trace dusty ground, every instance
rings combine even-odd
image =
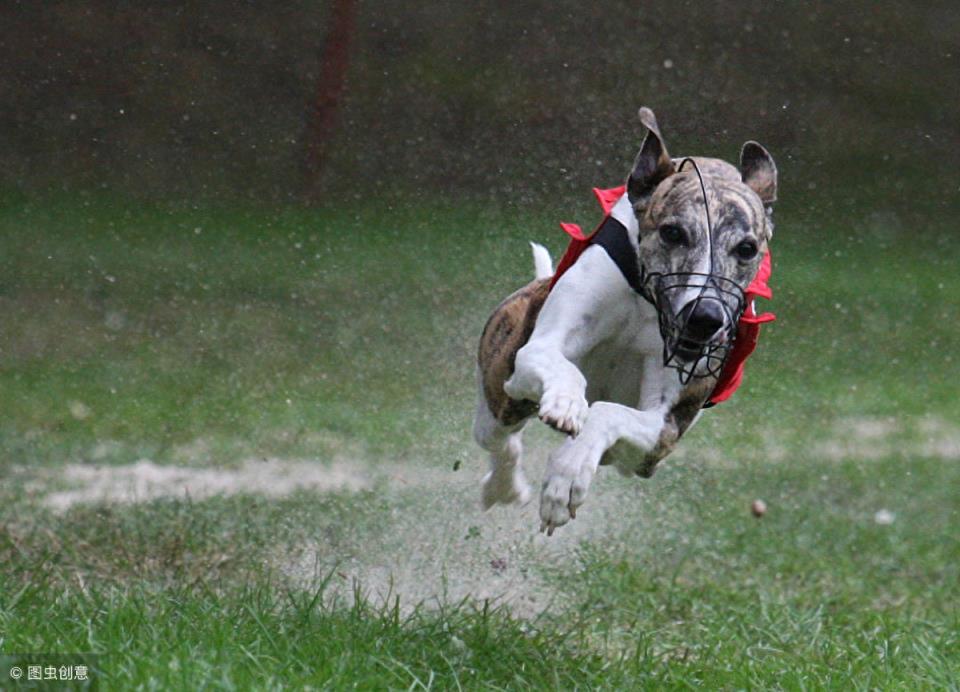
[[[540,565],[574,562],[583,540],[638,541],[654,526],[682,527],[690,518],[691,505],[672,507],[660,500],[655,483],[622,478],[612,470],[602,469],[592,487],[590,499],[578,519],[550,539],[538,533],[537,503],[480,512],[478,498],[483,456],[478,449],[463,468],[429,468],[415,462],[378,464],[361,461],[365,453],[341,451],[331,463],[308,459],[250,459],[232,468],[202,467],[203,443],[185,447],[183,456],[197,455],[193,465],[163,466],[144,458],[130,465],[70,464],[55,476],[33,476],[29,484],[42,504],[58,513],[82,503],[141,503],[164,497],[199,499],[245,493],[277,498],[299,491],[350,493],[372,489],[389,503],[390,511],[374,529],[345,526],[335,551],[321,538],[309,542],[296,554],[277,554],[277,568],[295,581],[308,584],[332,572],[337,593],[351,599],[356,583],[376,602],[400,596],[403,603],[454,603],[466,598],[510,604],[516,614],[532,616],[547,610],[560,591],[545,581]],[[829,434],[814,444],[814,453],[824,459],[874,459],[894,454],[919,455],[953,461],[960,459],[960,427],[941,419],[931,417],[905,421],[885,418],[840,420]],[[557,436],[541,428],[528,431],[526,469],[533,485],[542,477],[546,455]],[[664,464],[677,465],[696,463],[730,467],[738,460],[721,458],[702,445],[682,447]],[[764,458],[773,463],[786,461],[787,452],[777,447],[772,429]],[[886,508],[877,508],[880,517],[887,520]]]
[[[217,495],[231,495],[239,493],[256,493],[271,497],[286,496],[297,490],[330,491],[359,490],[370,486],[369,478],[359,469],[340,462],[329,465],[300,460],[258,459],[247,460],[237,469],[224,469],[182,466],[161,466],[148,459],[142,459],[133,464],[121,466],[105,466],[72,464],[65,467],[58,478],[70,488],[49,493],[42,502],[48,507],[61,512],[79,503],[131,503],[146,502],[162,497],[187,497],[198,500]]]

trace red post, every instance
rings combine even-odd
[[[332,0],[329,27],[325,37],[320,59],[319,72],[314,99],[308,112],[306,130],[305,180],[307,197],[312,199],[316,196],[329,145],[335,131],[341,99],[344,92],[349,64],[350,48],[355,32],[355,0]]]

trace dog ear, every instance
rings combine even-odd
[[[777,169],[772,157],[764,147],[753,141],[748,141],[742,147],[740,159],[740,169],[743,182],[757,193],[762,203],[766,206],[770,205],[777,200]]]
[[[643,106],[639,111],[639,116],[642,123],[648,130],[629,177],[627,186],[630,199],[633,204],[648,198],[659,183],[676,171],[663,142],[655,116],[652,110]]]

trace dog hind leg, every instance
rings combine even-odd
[[[549,290],[548,280],[541,278],[530,283],[504,300],[488,320],[480,340],[477,375],[478,397],[477,413],[474,424],[474,437],[480,446],[490,452],[490,470],[483,480],[483,504],[486,509],[496,504],[524,503],[530,499],[532,493],[521,469],[522,430],[527,420],[537,412],[537,403],[530,401],[510,398],[504,388],[504,383],[513,372],[516,353],[528,340]],[[535,249],[538,275],[552,270],[546,250]]]
[[[486,403],[481,397],[474,426],[474,435],[479,445],[490,452],[490,470],[484,477],[482,483],[482,504],[485,510],[497,504],[524,504],[530,500],[532,495],[529,484],[524,475],[521,464],[522,450],[522,430],[526,422],[525,420],[511,426],[505,426],[494,417]]]

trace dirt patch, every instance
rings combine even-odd
[[[839,420],[829,437],[812,444],[813,452],[820,457],[833,460],[854,459],[872,460],[890,456],[923,457],[952,461],[960,459],[960,426],[944,419],[933,416],[926,416],[921,418],[871,417],[852,417]]]
[[[960,425],[937,416],[907,417],[884,416],[870,417],[851,416],[840,418],[817,434],[804,433],[805,448],[799,453],[797,431],[766,427],[752,448],[744,452],[744,457],[760,459],[765,463],[790,463],[796,461],[799,456],[831,461],[873,461],[892,456],[907,458],[926,458],[947,461],[960,460]],[[742,468],[742,459],[736,455],[730,455],[704,441],[687,440],[670,456],[671,460],[682,462],[692,459],[714,466],[725,468]]]
[[[335,538],[312,534],[294,551],[284,545],[269,561],[293,583],[309,588],[331,574],[330,592],[350,602],[356,586],[375,604],[400,598],[401,608],[409,610],[421,603],[429,607],[460,602],[506,604],[518,616],[532,618],[559,605],[569,591],[557,579],[578,579],[584,543],[623,544],[633,553],[648,539],[693,550],[697,539],[691,523],[707,520],[698,515],[702,498],[687,495],[671,504],[671,466],[686,468],[693,463],[715,467],[735,464],[707,441],[681,447],[652,481],[623,478],[611,469],[600,470],[592,486],[590,499],[578,518],[551,539],[538,533],[538,497],[526,506],[480,511],[480,481],[485,465],[481,451],[472,449],[460,462],[437,467],[416,459],[377,464],[356,447],[325,439],[316,441],[328,463],[312,460],[249,460],[234,468],[202,467],[202,459],[209,456],[207,445],[201,441],[177,450],[185,465],[163,466],[144,459],[132,465],[72,464],[56,475],[39,483],[40,502],[58,512],[80,503],[137,503],[161,497],[206,497],[249,492],[277,498],[303,489],[328,493],[372,489],[383,512],[375,521],[338,526]],[[897,453],[960,460],[960,426],[938,418],[910,419],[866,418],[842,420],[822,438],[811,442],[810,451],[828,459],[869,459]],[[557,436],[547,430],[531,429],[527,436],[525,468],[535,489],[542,477],[548,451],[557,443]],[[765,447],[761,458],[774,463],[792,455],[789,447]],[[89,457],[111,456],[104,450]]]
[[[373,479],[361,469],[341,463],[328,465],[310,461],[292,461],[272,459],[246,461],[240,467],[231,469],[157,465],[146,458],[131,465],[120,466],[79,464],[67,465],[58,476],[69,488],[46,495],[41,502],[55,511],[64,511],[79,503],[131,503],[144,502],[163,497],[186,497],[200,499],[216,495],[231,495],[241,493],[255,493],[273,497],[284,496],[301,489],[327,491],[360,490],[371,486]]]
[[[419,487],[394,482],[382,487],[389,496],[390,513],[375,530],[361,530],[352,536],[338,535],[339,544],[333,547],[320,540],[308,546],[294,559],[288,554],[276,555],[277,568],[294,582],[308,589],[326,576],[332,577],[327,592],[351,603],[358,585],[367,601],[382,605],[399,597],[401,610],[408,612],[418,605],[434,607],[465,602],[481,607],[486,600],[493,606],[508,605],[512,614],[531,619],[559,605],[558,600],[570,596],[557,580],[561,574],[576,579],[582,564],[580,553],[585,542],[616,542],[616,536],[630,535],[629,527],[635,524],[635,532],[648,531],[653,518],[672,514],[660,505],[658,488],[648,482],[622,477],[612,469],[602,469],[593,483],[588,504],[578,517],[551,538],[539,533],[539,493],[526,506],[497,507],[485,513],[480,507],[480,482],[485,466],[480,450],[456,473],[450,468],[432,470],[429,483]],[[556,442],[556,435],[529,430],[524,466],[535,490],[544,472],[547,453]],[[636,509],[624,517],[624,506]]]

